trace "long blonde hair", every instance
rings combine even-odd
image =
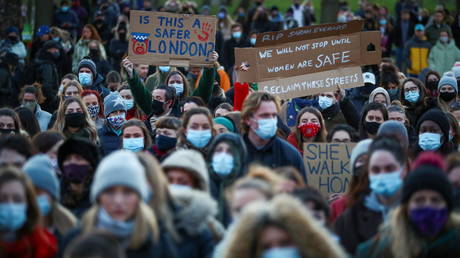
[[[67,127],[65,123],[65,113],[68,106],[72,103],[77,102],[80,106],[85,117],[85,119],[84,124],[82,128],[88,131],[90,135],[90,139],[95,145],[98,141],[98,137],[96,128],[94,123],[91,119],[86,107],[80,99],[73,97],[69,97],[71,98],[66,99],[60,106],[57,112],[56,122],[55,123],[53,127],[53,129],[58,131],[62,133],[66,130]]]
[[[157,242],[159,238],[159,230],[157,220],[155,215],[153,211],[141,200],[139,200],[139,204],[136,211],[134,215],[134,221],[135,225],[129,241],[129,249],[138,249],[149,240],[152,235],[153,242]],[[82,219],[81,224],[83,234],[87,234],[93,232],[97,224],[97,219],[98,213],[100,208],[98,204],[94,204],[85,214]]]

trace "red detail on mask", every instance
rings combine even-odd
[[[307,123],[300,126],[298,126],[298,128],[302,135],[307,138],[315,137],[318,133],[321,128],[322,127],[318,124],[314,123]]]

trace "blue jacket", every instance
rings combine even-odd
[[[247,158],[247,164],[256,163],[273,168],[285,166],[292,166],[298,169],[298,170],[306,182],[307,181],[305,169],[304,164],[302,157],[298,151],[290,144],[286,141],[277,136],[273,137],[262,149],[257,149],[251,142],[246,134],[244,137],[248,153]]]
[[[101,96],[103,100],[107,95],[111,94],[110,93],[110,90],[104,86],[104,79],[99,73],[91,86],[87,87],[84,87],[84,89],[94,90],[97,91]]]
[[[41,132],[42,131],[46,131],[50,122],[52,115],[48,112],[42,110],[39,105],[37,105],[35,113],[35,116],[39,124]]]
[[[110,154],[110,153],[119,149],[121,149],[122,145],[122,141],[121,136],[120,136],[113,132],[113,131],[107,124],[102,127],[102,128],[98,130],[98,138],[99,136],[101,146],[100,149],[102,156],[106,156]]]

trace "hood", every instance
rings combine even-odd
[[[186,149],[182,149],[174,152],[167,158],[161,164],[164,169],[172,168],[176,168],[183,169],[189,172],[197,179],[198,183],[198,188],[202,191],[209,192],[209,179],[208,170],[204,159],[200,152],[194,150]]]
[[[232,133],[224,133],[226,134],[221,134],[216,137],[209,147],[206,157],[207,157],[207,163],[209,166],[209,172],[212,178],[216,177],[219,178],[220,176],[216,174],[213,170],[211,165],[212,161],[212,154],[215,152],[216,146],[222,142],[230,143],[232,151],[235,162],[235,167],[231,174],[225,178],[228,179],[233,179],[242,175],[246,168],[245,159],[246,161],[247,151],[246,146],[243,140],[239,135]]]
[[[387,106],[389,106],[391,103],[390,97],[388,93],[385,89],[381,87],[378,87],[374,89],[369,96],[369,103],[375,102],[374,101],[374,99],[377,94],[383,94],[385,97]]]
[[[193,236],[198,234],[208,228],[208,223],[217,215],[217,203],[212,199],[208,193],[191,189],[185,189],[182,188],[178,189],[171,189],[171,193],[176,205],[178,206],[175,219],[175,224],[177,228],[185,230],[189,235]]]
[[[102,75],[98,74],[97,74],[96,78],[93,82],[93,86],[96,87],[96,86],[100,86],[102,87],[101,83],[102,85],[104,81],[104,77]]]

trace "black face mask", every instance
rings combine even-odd
[[[12,42],[16,43],[18,41],[18,37],[16,36],[8,36],[8,39]]]
[[[122,40],[126,40],[126,35],[128,34],[124,33],[119,33],[119,39]]]
[[[9,129],[1,128],[0,131],[0,135],[5,135],[14,134],[15,129],[14,131],[14,129]]]
[[[440,96],[441,99],[447,102],[453,100],[457,95],[457,93],[455,92],[440,92],[439,96]]]
[[[159,135],[155,138],[155,142],[159,150],[164,151],[170,150],[171,149],[175,147],[177,142],[177,138],[165,136],[166,135]]]
[[[157,116],[163,114],[165,111],[164,104],[166,103],[157,100],[153,100],[152,103],[152,108],[153,114]]]
[[[70,113],[65,115],[65,122],[66,126],[72,127],[75,128],[79,128],[83,127],[85,119],[85,117],[83,113]]]
[[[433,90],[437,89],[438,83],[438,81],[436,80],[430,80],[428,81],[427,81],[426,85],[428,89]]]
[[[366,130],[366,132],[372,135],[376,135],[380,125],[380,123],[374,122],[365,122],[365,125],[364,126]]]
[[[95,57],[99,56],[99,50],[97,49],[92,48],[90,49],[89,50],[89,55]]]

